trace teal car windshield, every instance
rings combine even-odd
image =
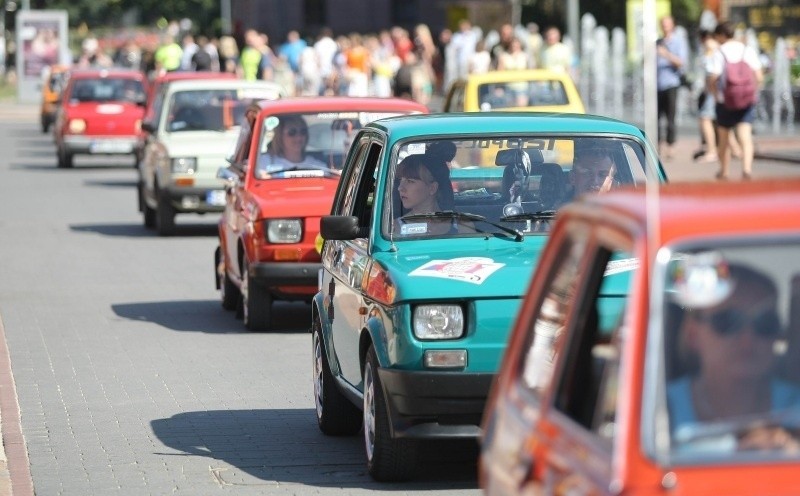
[[[640,142],[630,139],[585,135],[551,136],[536,135],[411,141],[401,145],[389,173],[391,188],[387,189],[385,218],[389,219],[386,235],[395,240],[455,236],[482,236],[488,233],[513,237],[547,233],[557,209],[584,194],[601,194],[624,185],[644,187],[646,178],[644,150]]]

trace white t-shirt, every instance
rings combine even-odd
[[[722,90],[724,87],[725,81],[724,68],[726,60],[731,63],[735,63],[744,60],[754,71],[758,71],[762,69],[762,65],[760,61],[758,53],[752,48],[745,45],[741,42],[736,40],[728,40],[720,46],[718,50],[711,56],[706,58],[706,74],[720,76],[717,86],[717,101],[720,102],[724,101]]]

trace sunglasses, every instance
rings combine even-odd
[[[291,137],[298,136],[296,135],[306,136],[308,133],[307,129],[303,128],[290,128],[286,130],[286,133]]]
[[[774,310],[766,310],[754,315],[746,313],[736,309],[726,309],[709,315],[695,314],[696,318],[700,321],[709,324],[716,334],[723,337],[728,337],[740,334],[745,327],[749,325],[756,336],[766,339],[775,338],[782,332],[780,318]]]

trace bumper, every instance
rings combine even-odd
[[[256,282],[266,287],[273,288],[280,286],[307,286],[312,287],[316,290],[318,286],[318,274],[321,267],[321,262],[304,263],[290,262],[264,262],[250,265],[249,269],[250,275]]]
[[[221,188],[187,187],[179,187],[173,186],[165,189],[171,204],[178,212],[187,213],[215,213],[224,211],[225,205],[225,190]]]
[[[63,140],[63,145],[67,153],[72,154],[88,154],[111,155],[128,155],[136,153],[139,142],[137,136],[65,136]]]
[[[428,439],[447,438],[477,438],[480,433],[480,424],[485,404],[495,375],[483,373],[441,372],[427,372],[396,370],[380,368],[378,372],[380,377],[387,403],[393,437]]]

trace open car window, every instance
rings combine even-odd
[[[413,141],[401,145],[390,171],[391,190],[384,193],[393,221],[385,235],[398,240],[437,236],[503,234],[509,228],[526,235],[548,233],[555,211],[582,195],[603,193],[624,186],[642,187],[646,179],[644,150],[641,143],[631,139],[585,135],[563,136],[523,135],[510,137],[472,137],[460,139]],[[423,201],[417,198],[416,185],[423,185],[418,190],[433,197]]]

